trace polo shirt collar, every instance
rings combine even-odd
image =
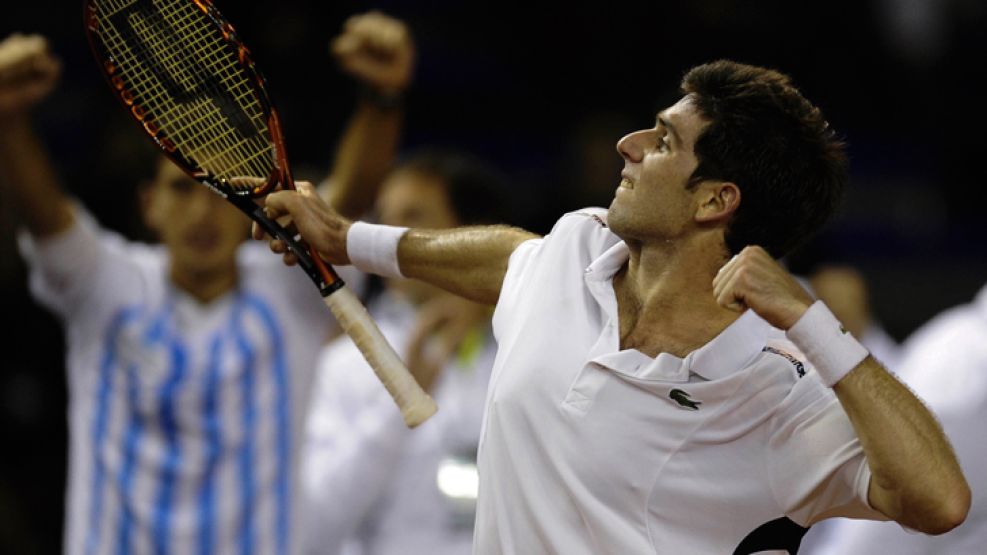
[[[596,258],[585,270],[587,279],[595,281],[603,281],[611,279],[622,266],[626,263],[629,258],[629,249],[624,241],[619,241]]]
[[[749,365],[752,360],[762,351],[773,328],[753,311],[748,309],[735,321],[726,328],[712,340],[686,357],[690,371],[710,380],[722,379]]]
[[[722,379],[746,367],[762,350],[773,329],[770,325],[751,310],[747,311],[709,342],[681,359],[667,353],[660,353],[655,360],[637,351],[621,351],[596,357],[596,362],[612,368],[630,364],[641,369],[641,373],[652,377],[685,378],[691,372],[709,380]],[[625,242],[620,241],[605,251],[585,269],[585,278],[594,296],[615,323],[617,318],[616,301],[611,279],[629,258],[629,250]]]

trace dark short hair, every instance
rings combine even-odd
[[[503,223],[510,221],[505,181],[499,172],[475,156],[455,150],[434,147],[416,151],[396,167],[397,171],[409,171],[439,178],[443,183],[452,207],[461,225],[486,225]]]
[[[848,177],[845,147],[818,109],[794,87],[789,77],[774,70],[722,60],[694,67],[682,78],[681,91],[692,98],[700,113],[710,121],[696,142],[694,150],[699,162],[691,184],[707,178],[736,183],[741,191],[740,205],[729,223],[726,235],[727,247],[734,255],[748,245],[760,245],[775,257],[780,258],[807,240],[818,231],[839,206]]]

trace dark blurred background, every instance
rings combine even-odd
[[[249,45],[268,78],[282,116],[296,175],[318,180],[329,166],[335,142],[355,101],[354,86],[334,67],[326,46],[348,15],[376,8],[406,19],[415,34],[419,56],[416,82],[407,99],[406,149],[426,144],[464,147],[496,164],[511,177],[519,223],[543,233],[561,212],[593,204],[606,206],[619,180],[620,161],[613,144],[625,132],[652,125],[655,111],[671,102],[680,75],[693,64],[722,57],[775,67],[789,73],[849,142],[853,186],[837,219],[813,245],[792,262],[803,272],[822,259],[853,264],[868,278],[875,313],[891,335],[900,340],[941,309],[970,300],[987,278],[987,223],[982,182],[987,114],[984,108],[987,4],[984,0],[686,1],[477,3],[459,0],[377,2],[294,0],[255,2],[215,0]],[[2,340],[6,359],[0,375],[0,553],[56,553],[60,547],[66,445],[65,390],[59,323],[29,300],[24,267],[17,253],[10,206],[0,197],[0,301],[7,318]],[[81,0],[38,0],[7,3],[0,16],[0,36],[16,31],[47,34],[65,66],[61,89],[37,111],[37,123],[55,158],[65,187],[81,199],[106,226],[137,238],[146,237],[135,209],[134,187],[146,175],[138,131],[123,116],[94,65],[82,28]]]

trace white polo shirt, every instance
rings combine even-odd
[[[548,237],[523,243],[512,256],[494,318],[494,332],[500,347],[493,371],[479,453],[480,485],[474,552],[480,554],[525,554],[750,553],[786,547],[801,538],[801,527],[833,514],[881,519],[865,502],[870,473],[856,437],[838,401],[782,333],[748,311],[712,341],[682,359],[663,353],[653,359],[635,350],[620,350],[613,276],[628,258],[627,246],[605,226],[605,210],[595,209],[563,216]]]
[[[408,429],[394,403],[351,340],[342,336],[325,347],[319,359],[301,459],[302,497],[305,504],[299,514],[303,524],[304,553],[312,555],[358,554],[367,555],[461,555],[470,553],[475,509],[475,482],[468,484],[476,453],[486,389],[496,349],[486,325],[462,351],[444,367],[431,392],[441,410],[413,431]],[[383,335],[403,354],[419,317],[413,307],[387,292],[369,308]],[[454,491],[458,484],[472,485],[474,492]],[[463,478],[449,485],[450,476]]]

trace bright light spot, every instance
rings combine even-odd
[[[459,459],[445,459],[440,463],[437,475],[437,485],[439,489],[445,496],[459,500],[475,500],[478,492],[478,475],[475,463]]]

